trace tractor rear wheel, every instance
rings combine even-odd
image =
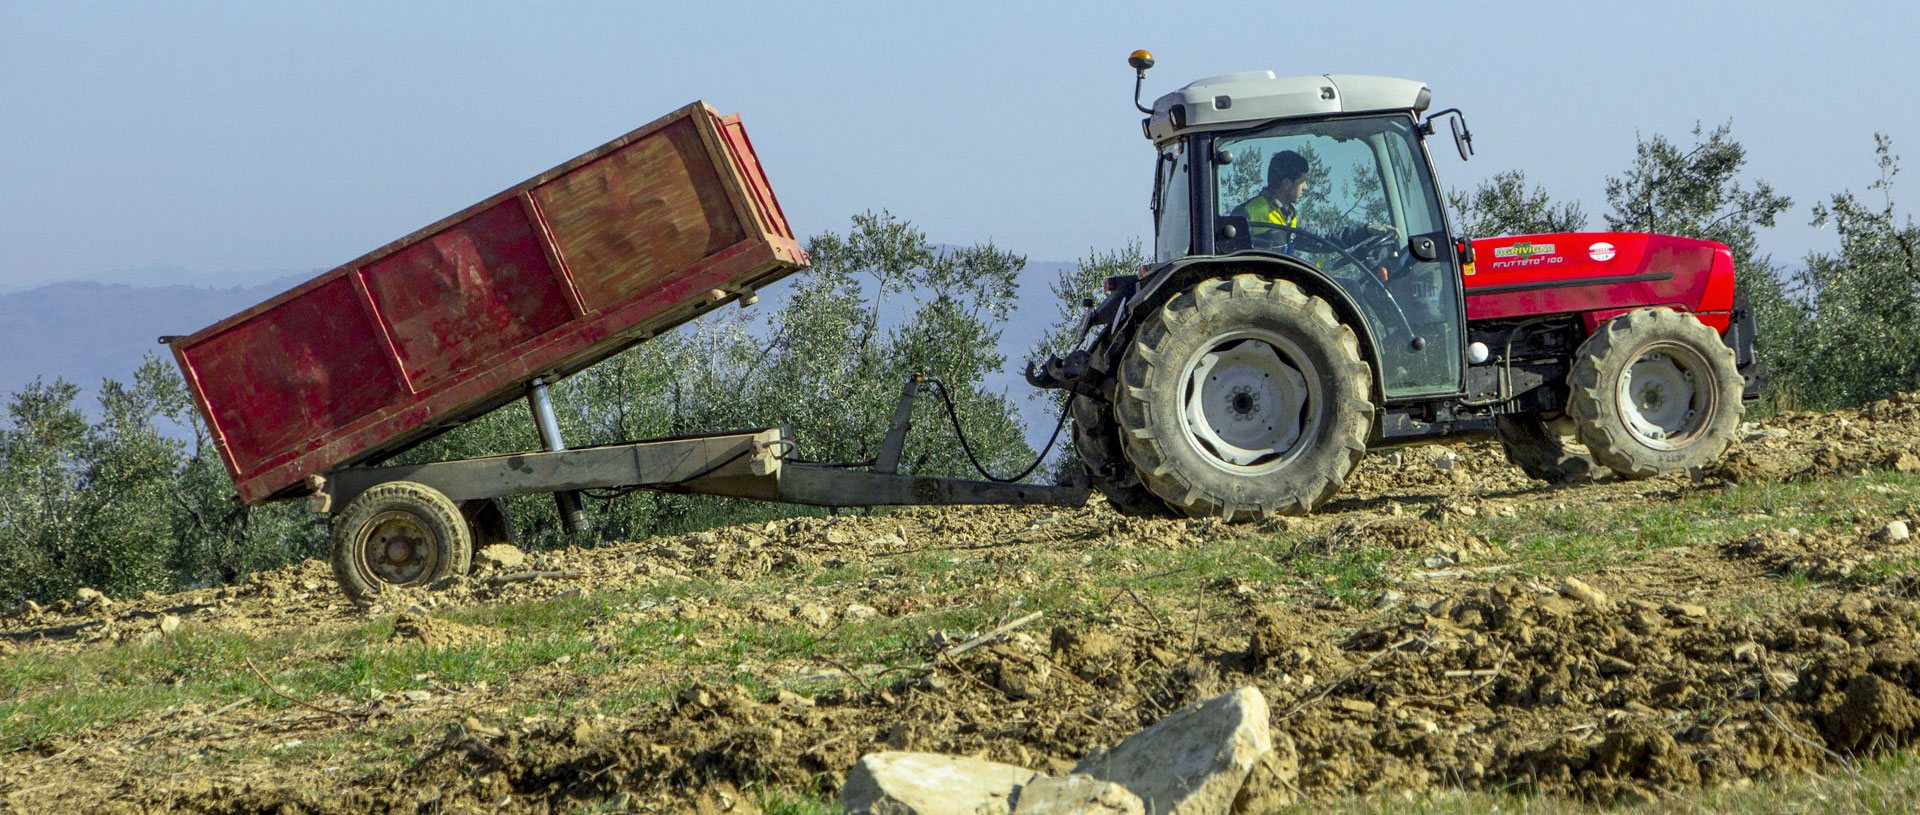
[[[1576,438],[1563,434],[1556,425],[1564,424],[1560,412],[1550,416],[1537,413],[1521,413],[1495,416],[1495,431],[1508,460],[1531,477],[1552,484],[1566,484],[1591,480],[1597,466],[1590,452],[1580,445]]]
[[[1258,516],[1307,513],[1337,491],[1363,454],[1373,415],[1370,367],[1363,361],[1353,329],[1341,323],[1329,304],[1292,283],[1252,274],[1204,280],[1177,294],[1144,319],[1122,357],[1113,411],[1123,451],[1147,489],[1182,514],[1240,520]]]
[[[341,587],[353,600],[366,602],[389,586],[417,586],[469,571],[472,552],[470,525],[458,506],[439,491],[415,482],[393,481],[371,487],[349,502],[333,522],[330,561]]]
[[[1744,411],[1741,393],[1744,381],[1737,368],[1734,353],[1715,332],[1692,315],[1664,308],[1636,310],[1605,322],[1579,349],[1570,377],[1569,414],[1574,418],[1577,435],[1597,460],[1625,479],[1638,479],[1710,465],[1721,458],[1736,433]]]
[[[1070,408],[1073,421],[1073,440],[1092,485],[1104,495],[1112,508],[1123,515],[1134,517],[1167,518],[1179,516],[1165,502],[1148,490],[1126,460],[1109,403],[1076,393],[1071,397]]]

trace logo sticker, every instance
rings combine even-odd
[[[1616,254],[1615,248],[1611,243],[1605,242],[1597,242],[1589,246],[1588,252],[1590,257],[1596,261],[1607,261],[1612,259]]]
[[[1556,245],[1551,243],[1541,244],[1536,244],[1529,242],[1522,242],[1510,246],[1497,248],[1494,252],[1495,257],[1504,258],[1518,258],[1523,259],[1532,257],[1536,255],[1550,255],[1556,253]]]

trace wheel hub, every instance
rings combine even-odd
[[[1302,418],[1307,399],[1307,381],[1299,370],[1285,361],[1270,343],[1248,337],[1220,343],[1200,357],[1188,376],[1184,416],[1190,435],[1200,448],[1222,462],[1245,467],[1261,464],[1287,453],[1302,436]]]
[[[1707,392],[1696,385],[1696,371],[1702,368],[1704,361],[1656,348],[1643,354],[1622,372],[1618,394],[1620,411],[1628,428],[1641,442],[1660,449],[1672,449],[1698,429],[1704,412],[1700,403]]]
[[[406,512],[388,512],[369,523],[359,546],[362,561],[370,573],[387,583],[405,585],[416,583],[432,572],[437,558],[432,533],[419,519]]]

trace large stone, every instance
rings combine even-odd
[[[1147,812],[1157,815],[1218,815],[1228,812],[1254,766],[1272,749],[1267,701],[1257,689],[1248,687],[1183,708],[1108,750],[1085,758],[1073,771],[1123,785],[1142,799]]]
[[[977,759],[927,753],[885,752],[864,755],[848,775],[841,792],[841,802],[847,815],[973,815],[1010,812],[1014,794],[1041,774],[1029,769]]]
[[[1020,789],[1012,815],[1144,815],[1144,805],[1140,798],[1121,785],[1084,775],[1069,775],[1061,778],[1038,777]]]

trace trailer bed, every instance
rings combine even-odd
[[[304,495],[327,472],[378,461],[431,435],[517,399],[531,378],[566,376],[782,277],[807,263],[738,120],[697,102],[199,332],[168,342],[244,503]]]

